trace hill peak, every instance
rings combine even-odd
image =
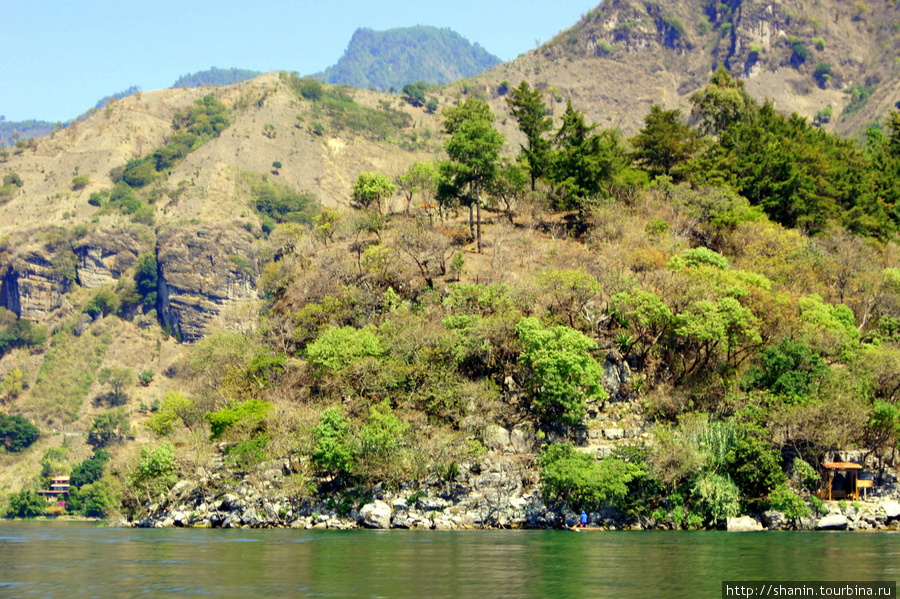
[[[317,76],[325,81],[334,84],[345,84],[360,88],[372,88],[385,91],[393,87],[399,89],[405,84],[420,81],[435,84],[447,83],[462,78],[470,77],[500,63],[500,59],[488,52],[477,43],[471,43],[459,34],[449,29],[430,26],[416,26],[378,31],[367,28],[360,28],[355,31],[344,54],[336,64]]]

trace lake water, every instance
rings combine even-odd
[[[721,580],[897,580],[900,576],[900,533],[820,533],[608,532],[581,534],[564,531],[332,531],[185,529],[110,529],[87,523],[28,522],[0,522],[0,597],[98,597],[122,599],[132,597],[307,597],[474,598],[515,597],[692,598],[721,597]]]

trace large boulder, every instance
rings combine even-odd
[[[500,449],[504,448],[510,444],[510,435],[508,430],[498,425],[492,424],[486,426],[482,434],[483,445],[489,449]]]
[[[833,514],[821,518],[817,523],[816,528],[819,530],[846,530],[849,524],[849,520],[846,516],[838,514]]]
[[[728,531],[738,532],[751,531],[758,531],[762,530],[762,524],[750,516],[741,516],[739,517],[728,517],[726,523],[726,527]]]
[[[787,522],[786,517],[784,513],[776,510],[768,510],[762,513],[762,524],[771,530],[783,528]]]
[[[359,513],[358,519],[359,523],[368,528],[381,529],[390,529],[392,510],[388,503],[378,500],[363,506]]]
[[[881,505],[888,519],[896,519],[900,518],[900,502],[894,501],[889,501]]]

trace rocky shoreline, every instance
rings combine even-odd
[[[349,498],[339,494],[302,497],[285,489],[294,470],[289,460],[275,462],[236,483],[227,484],[220,473],[201,470],[195,480],[182,480],[156,502],[145,505],[138,518],[113,520],[111,526],[148,528],[199,527],[208,528],[387,529],[461,530],[468,529],[548,529],[573,527],[580,516],[566,505],[547,505],[543,500],[534,472],[524,460],[506,457],[464,467],[453,482],[433,477],[419,483],[405,483],[391,491],[378,484],[369,496]],[[776,511],[727,519],[728,531],[778,530],[900,530],[900,505],[895,484],[880,496],[864,503],[825,502],[825,512],[793,520]],[[647,530],[678,529],[672,522],[657,522],[645,517],[635,522],[610,508],[589,515],[589,527],[610,530]]]

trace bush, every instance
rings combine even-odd
[[[82,312],[88,314],[93,318],[100,316],[104,316],[116,312],[119,306],[119,301],[116,295],[111,290],[103,289],[94,296],[83,309]]]
[[[214,412],[208,412],[205,417],[210,424],[212,439],[219,439],[229,428],[236,427],[249,432],[251,436],[255,433],[263,430],[266,415],[272,407],[271,403],[256,399],[252,399],[244,402],[240,402]]]
[[[802,499],[788,488],[785,483],[776,487],[769,495],[769,502],[771,509],[783,512],[788,519],[795,520],[804,517],[810,514],[811,510]]]
[[[365,454],[373,454],[381,456],[391,455],[400,445],[409,427],[408,423],[400,420],[393,412],[387,399],[379,404],[371,406],[367,422],[360,431],[359,435],[361,452]]]
[[[314,429],[316,444],[312,454],[312,459],[316,466],[326,471],[338,473],[352,473],[355,467],[355,462],[351,439],[348,433],[349,421],[342,416],[338,407],[333,407],[325,410],[318,425]]]
[[[833,77],[832,67],[829,63],[821,62],[816,66],[813,76],[820,87],[824,88],[826,85]]]
[[[718,525],[725,521],[727,517],[737,516],[740,512],[740,491],[738,487],[729,477],[713,472],[706,471],[700,474],[695,480],[691,489],[691,495],[698,512],[702,514],[711,525]]]
[[[36,492],[32,490],[24,490],[11,496],[9,505],[6,515],[9,518],[32,518],[40,516],[44,514],[47,508],[47,501]]]
[[[645,473],[642,466],[615,458],[607,458],[601,461],[590,455],[577,451],[570,445],[554,444],[546,447],[539,456],[538,463],[541,467],[541,486],[545,500],[568,503],[575,509],[598,508],[607,504],[615,505],[622,502],[629,492],[629,483]]]
[[[14,452],[19,452],[27,448],[35,442],[40,437],[40,431],[36,426],[21,416],[0,414],[0,439],[7,451]]]
[[[32,347],[42,345],[47,341],[47,334],[44,328],[27,320],[16,318],[14,314],[0,307],[0,357],[8,351],[15,348]]]
[[[175,453],[174,446],[167,442],[153,449],[142,448],[140,460],[131,474],[130,482],[133,487],[147,492],[151,496],[166,492],[175,483]]]
[[[152,382],[155,376],[154,371],[147,369],[148,370],[141,371],[138,376],[138,379],[142,386],[149,386]]]
[[[96,482],[102,477],[105,466],[110,458],[109,453],[102,449],[97,449],[93,457],[87,460],[82,461],[74,467],[71,474],[70,483],[71,487],[81,487]]]
[[[319,368],[333,372],[339,372],[354,363],[366,357],[376,357],[382,355],[383,351],[380,341],[371,328],[358,329],[348,326],[326,330],[316,341],[309,344],[307,348],[307,357],[312,364]]]
[[[111,487],[106,481],[98,480],[98,481],[86,484],[71,492],[69,500],[69,508],[73,511],[87,517],[102,518],[108,516],[110,512],[116,508],[119,502]]]
[[[85,188],[90,182],[89,176],[85,175],[78,175],[71,180],[70,185],[72,191],[78,191]]]
[[[607,394],[602,385],[603,370],[588,351],[596,348],[596,343],[578,331],[564,326],[558,326],[548,329],[535,318],[530,317],[519,320],[516,329],[524,348],[519,361],[532,371],[527,384],[536,411],[545,423],[558,422],[575,425],[583,418],[588,400],[606,400]]]

